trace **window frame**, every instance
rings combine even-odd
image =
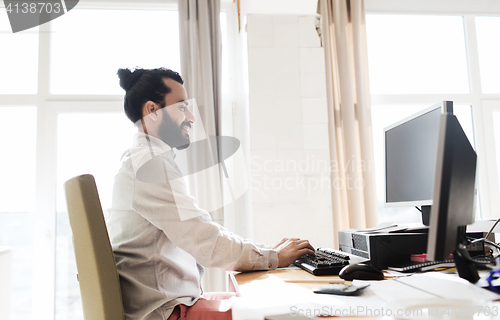
[[[0,94],[0,108],[6,106],[19,106],[30,105],[35,106],[37,111],[35,191],[35,208],[32,213],[33,221],[33,249],[34,255],[33,260],[32,319],[55,319],[55,314],[56,220],[56,197],[57,185],[56,181],[57,163],[57,118],[59,114],[70,113],[123,113],[123,95],[86,95],[54,94],[50,93],[51,22],[39,26],[37,93],[33,94]],[[157,9],[177,11],[177,0],[146,0],[141,2],[133,1],[102,0],[100,1],[80,1],[76,9],[139,9],[146,10]]]
[[[74,113],[123,113],[123,95],[69,94],[54,94],[50,92],[51,21],[39,26],[38,41],[38,75],[37,92],[33,94],[0,94],[0,106],[11,106],[34,105],[37,111],[35,193],[35,208],[32,215],[34,228],[33,241],[33,260],[32,319],[54,320],[56,315],[56,223],[57,209],[56,205],[57,187],[57,120],[59,114]],[[146,0],[140,2],[136,0],[80,0],[77,9],[101,9],[146,10],[157,9],[178,11],[178,0]],[[239,49],[236,43],[238,39],[236,6],[231,0],[221,0],[221,11],[226,11],[227,36],[229,40],[228,49],[228,76],[234,79],[239,75],[237,66],[239,58],[233,58]],[[240,97],[235,91],[233,81],[228,81],[230,91],[222,96],[222,110],[224,119],[231,122],[223,129],[225,135],[231,135],[239,128],[233,120],[236,115],[236,104]],[[236,221],[244,221],[245,213],[232,207],[231,213],[227,213],[229,229],[245,229]]]

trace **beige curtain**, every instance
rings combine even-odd
[[[185,87],[189,97],[196,99],[197,108],[194,113],[196,120],[191,135],[191,141],[197,141],[214,138],[220,134],[221,83],[221,44],[220,21],[220,0],[178,0],[179,16],[181,69]],[[189,176],[191,193],[197,198],[198,203],[211,212],[212,218],[218,222],[223,223],[222,209],[214,210],[208,208],[220,207],[222,192],[221,177],[217,177],[220,171],[218,165],[219,150],[211,147],[209,156],[214,166],[212,170],[208,170]],[[196,166],[195,161],[205,161],[207,154],[196,154],[197,148],[188,148],[186,152],[188,165],[192,168]]]
[[[214,138],[220,134],[221,83],[221,43],[220,20],[220,0],[178,0],[180,39],[181,69],[185,87],[189,98],[195,98],[199,113],[195,113],[196,121],[191,134],[191,141],[199,141]],[[223,192],[222,171],[218,160],[220,150],[216,147],[210,149],[209,155],[197,152],[196,148],[186,148],[187,166],[192,169],[197,167],[196,162],[205,162],[207,156],[211,158],[214,165],[209,170],[204,170],[188,176],[191,194],[196,198],[199,205],[210,212],[214,221],[220,224],[224,225],[224,217],[222,208],[223,198]],[[225,291],[225,274],[222,270],[214,269],[207,269],[203,278],[203,286],[205,291]]]
[[[338,247],[338,231],[350,228],[363,228],[375,226],[378,219],[377,215],[372,132],[369,83],[368,78],[367,45],[366,34],[364,0],[318,0],[318,12],[321,16],[321,30],[322,43],[325,52],[327,93],[330,145],[330,156],[332,164],[332,205],[335,243]]]

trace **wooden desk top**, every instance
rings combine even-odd
[[[326,284],[330,281],[338,283],[341,279],[337,276],[315,276],[301,269],[284,268],[275,270],[238,273],[234,273],[230,275],[230,285],[239,292],[242,297],[253,296],[258,296],[260,293],[255,291],[251,284],[255,281],[266,281],[271,282],[281,278],[285,282],[289,282],[311,290],[316,287]],[[397,318],[391,317],[321,317],[321,319],[325,318],[346,319],[344,320],[363,319],[390,320]]]
[[[301,269],[290,269],[282,268],[284,269],[279,269],[267,271],[260,271],[252,272],[236,273],[234,276],[237,282],[240,287],[240,292],[243,288],[242,297],[244,294],[244,285],[253,281],[258,280],[263,280],[268,278],[271,276],[280,278],[284,280],[289,280],[286,282],[294,282],[294,280],[298,280],[296,284],[308,289],[312,289],[320,285],[328,283],[328,280],[332,280],[333,283],[338,282],[343,280],[336,276],[315,276]],[[298,282],[302,280],[312,281],[316,282]],[[251,294],[247,292],[246,294]]]

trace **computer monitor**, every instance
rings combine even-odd
[[[472,282],[476,282],[478,278],[477,271],[462,243],[465,239],[465,227],[474,222],[475,192],[475,185],[477,156],[459,122],[453,114],[442,114],[440,118],[436,161],[431,213],[431,221],[429,231],[427,254],[428,260],[445,260],[453,252],[458,272],[460,276]]]
[[[385,143],[385,206],[421,206],[423,225],[429,225],[430,206],[433,200],[432,195],[434,179],[438,137],[439,119],[441,114],[453,114],[453,101],[443,101],[419,112],[384,129]]]

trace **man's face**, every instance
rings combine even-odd
[[[183,86],[173,79],[164,79],[166,85],[171,88],[171,92],[165,96],[165,103],[166,107],[158,110],[159,114],[161,113],[161,122],[158,128],[158,137],[166,143],[172,148],[176,148],[179,150],[187,148],[190,143],[189,130],[191,127],[191,123],[194,123],[195,119],[189,108],[189,106],[186,92]]]

